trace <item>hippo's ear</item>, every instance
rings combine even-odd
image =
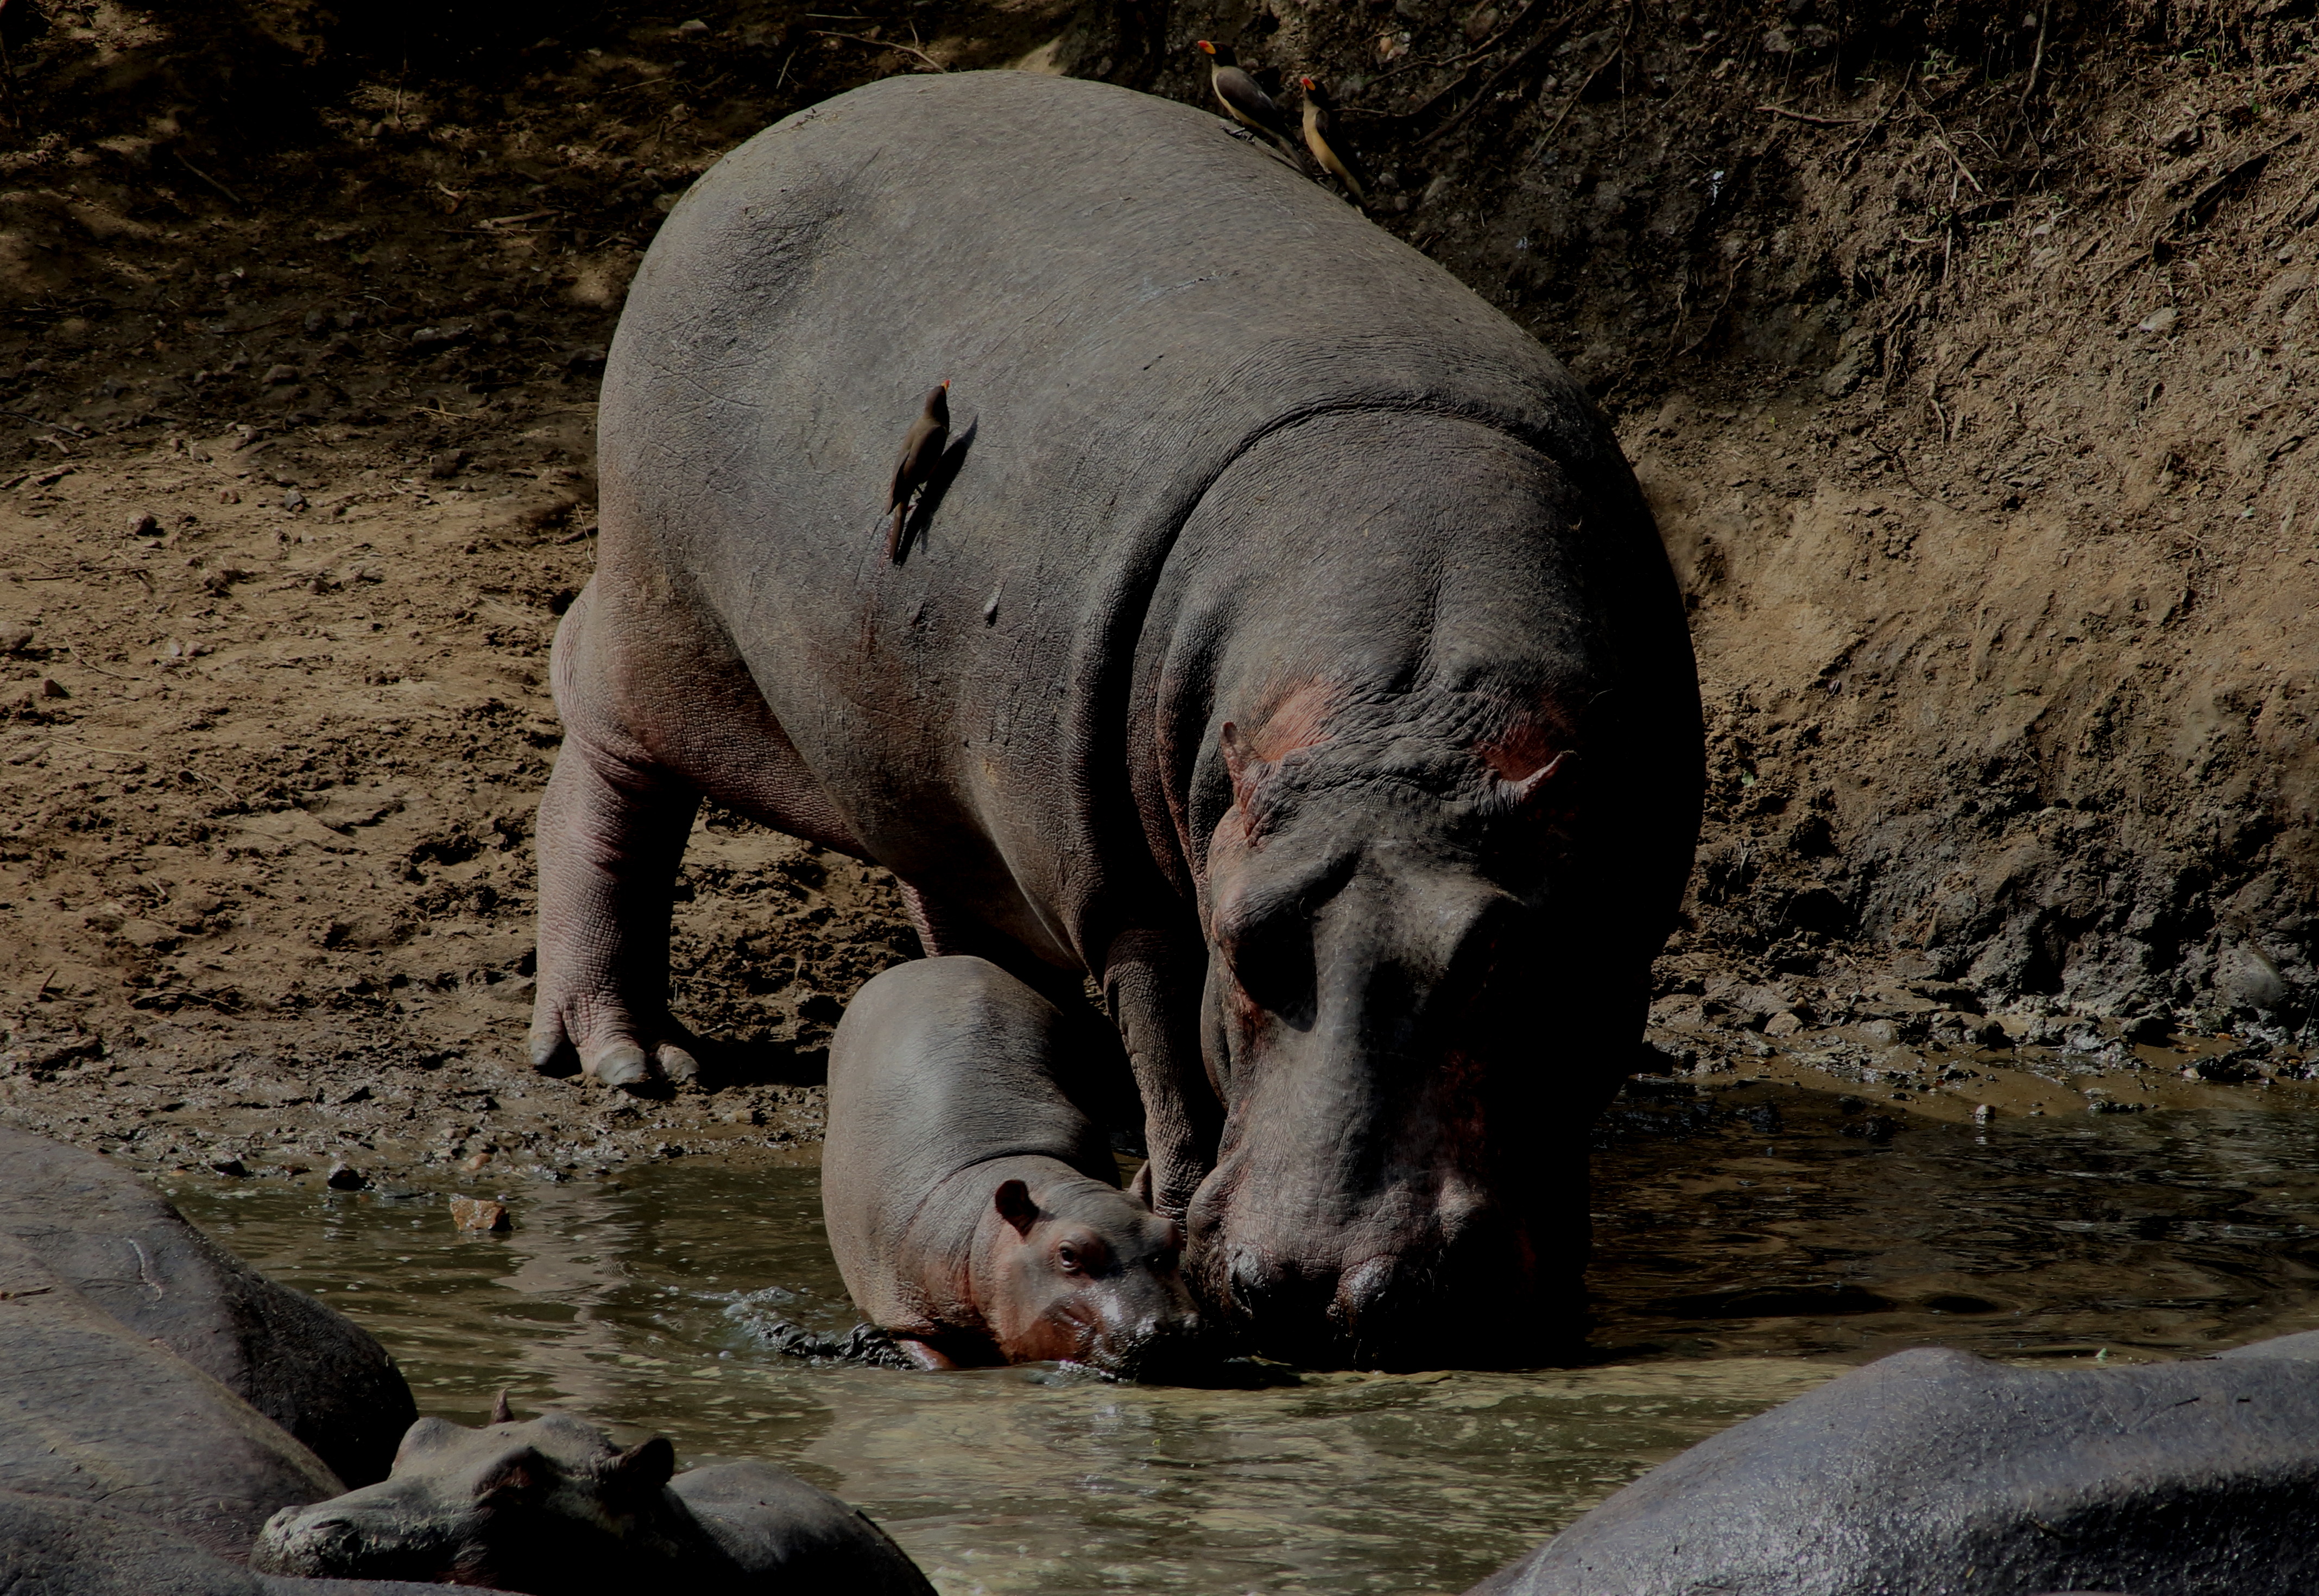
[[[1038,1210],[1028,1192],[1025,1183],[1019,1179],[1010,1179],[1001,1184],[994,1195],[994,1204],[997,1212],[1019,1234],[1027,1236],[1038,1218]]]
[[[622,1494],[653,1495],[665,1487],[674,1473],[675,1459],[672,1442],[666,1437],[654,1437],[619,1454],[610,1465],[607,1483]]]
[[[1219,744],[1233,790],[1233,805],[1244,812],[1249,809],[1256,787],[1271,767],[1269,763],[1254,754],[1233,722],[1225,722],[1220,732]]]
[[[1555,774],[1571,756],[1571,751],[1565,748],[1538,768],[1520,779],[1500,777],[1497,785],[1498,798],[1504,808],[1510,811],[1519,811],[1526,808],[1545,791]]]
[[[494,1424],[513,1422],[513,1416],[507,1392],[501,1389],[495,1398],[489,1422]]]

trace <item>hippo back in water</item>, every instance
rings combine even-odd
[[[2217,1359],[2112,1367],[2015,1368],[1950,1349],[1917,1348],[1881,1359],[1700,1444],[1626,1487],[1531,1555],[1475,1587],[1468,1596],[2031,1596],[2126,1592],[2134,1596],[2302,1596],[2319,1588],[2319,1546],[2308,1521],[2319,1479],[2319,1351],[2302,1336],[2237,1348]]]
[[[931,953],[978,952],[1053,993],[1098,980],[1141,1088],[1153,1207],[1185,1224],[1202,1294],[1263,1346],[1307,1361],[1520,1360],[1572,1323],[1586,1234],[1584,1132],[1626,1069],[1695,839],[1702,764],[1696,684],[1681,607],[1651,520],[1603,418],[1538,345],[1441,270],[1205,113],[1096,83],[997,72],[882,81],[787,120],[726,157],[672,212],[631,289],[602,390],[600,569],[560,629],[553,675],[569,736],[544,804],[537,1061],[623,1083],[693,1069],[691,1044],[667,1012],[666,935],[672,877],[699,796],[894,870]],[[951,440],[890,562],[880,525],[895,452],[931,384],[950,379]]]

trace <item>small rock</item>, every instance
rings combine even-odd
[[[492,1159],[492,1154],[488,1150],[480,1150],[459,1162],[459,1167],[470,1172],[481,1171]]]
[[[471,325],[446,325],[436,327],[423,327],[414,330],[409,339],[411,346],[418,348],[431,348],[446,347],[468,338],[474,330]]]
[[[465,448],[438,454],[429,457],[428,474],[434,479],[447,479],[455,475],[466,465],[472,456]]]
[[[331,318],[320,311],[311,311],[302,319],[302,329],[308,337],[317,337],[329,330],[333,323]]]
[[[1804,1023],[1792,1010],[1777,1013],[1764,1025],[1764,1033],[1769,1036],[1782,1037],[1793,1035],[1804,1029]]]
[[[140,511],[131,517],[128,526],[128,536],[143,537],[158,536],[160,529],[157,518],[149,512]]]
[[[454,1195],[449,1205],[456,1229],[488,1232],[506,1231],[512,1227],[507,1207],[503,1203]]]
[[[268,386],[284,385],[299,382],[301,375],[299,369],[286,364],[277,364],[268,368],[261,380]]]
[[[227,487],[218,490],[218,503],[229,505],[241,503],[241,494],[237,489]]]
[[[247,1177],[249,1172],[245,1164],[236,1157],[211,1161],[209,1168],[216,1173],[229,1177],[239,1178]]]
[[[362,1190],[368,1186],[369,1181],[360,1171],[343,1163],[337,1163],[331,1168],[326,1178],[326,1185],[331,1189],[346,1191]]]
[[[38,681],[29,696],[47,699],[65,699],[71,696],[64,686],[52,678],[44,676]]]
[[[600,373],[604,368],[608,352],[601,347],[590,346],[572,348],[564,359],[566,368],[574,374],[591,374]]]
[[[1996,1111],[1993,1105],[1987,1104],[1976,1105],[1972,1112],[1972,1119],[1975,1123],[1983,1124],[1990,1123],[1996,1115]]]
[[[677,35],[690,37],[704,36],[710,32],[709,26],[705,21],[697,18],[687,20],[678,25],[674,31]]]
[[[2170,330],[2179,317],[2176,308],[2169,306],[2156,311],[2137,324],[2137,330],[2161,335]]]
[[[29,647],[35,634],[33,627],[29,625],[14,622],[0,622],[0,653],[19,653]]]
[[[1866,1021],[1855,1027],[1857,1033],[1867,1041],[1885,1045],[1895,1045],[1900,1041],[1899,1026],[1891,1020],[1880,1018]]]
[[[284,509],[293,512],[307,509],[308,501],[302,491],[295,486],[292,486],[284,493],[283,503]]]

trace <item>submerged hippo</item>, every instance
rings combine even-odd
[[[2319,1339],[2307,1334],[2238,1348],[2218,1359],[2104,1368],[2015,1368],[1949,1349],[1914,1349],[1881,1359],[1700,1444],[1626,1487],[1529,1556],[1472,1589],[1469,1596],[2017,1596],[2031,1592],[2133,1593],[2136,1596],[2303,1596],[2319,1587],[2319,1542],[2309,1533],[2308,1507],[2319,1490]]]
[[[268,1582],[242,1566],[252,1541],[271,1514],[384,1475],[397,1435],[415,1412],[407,1385],[376,1340],[317,1301],[264,1278],[208,1240],[128,1170],[90,1152],[0,1126],[0,1591],[58,1596],[257,1596],[264,1591],[319,1596],[409,1596],[392,1586],[311,1587],[300,1581]]]
[[[267,1524],[250,1561],[254,1570],[278,1575],[437,1582],[554,1596],[630,1596],[665,1590],[692,1596],[933,1596],[932,1588],[903,1552],[863,1513],[784,1470],[755,1461],[673,1473],[673,1448],[658,1437],[622,1451],[598,1427],[551,1411],[524,1422],[506,1419],[475,1429],[427,1418],[409,1430],[386,1481],[311,1507],[284,1510]]]
[[[200,1234],[129,1172],[95,1154],[0,1127],[0,1491],[129,1515],[208,1553],[237,1560],[278,1508],[324,1499],[384,1473],[393,1446],[378,1447],[383,1425],[407,1425],[415,1411],[407,1386],[377,1341],[323,1304],[255,1274]]]
[[[1055,1083],[1066,1016],[1024,984],[982,959],[957,955],[916,961],[877,976],[854,998],[831,1042],[828,1130],[822,1174],[826,1228],[854,1303],[926,1367],[1066,1359],[1123,1376],[1187,1357],[1198,1340],[1199,1317],[1180,1274],[1181,1229],[1116,1186],[1114,1158],[1102,1131]]]
[[[552,678],[567,738],[538,816],[541,887],[534,1062],[621,1084],[693,1073],[693,1043],[667,1009],[666,948],[673,877],[700,798],[895,872],[929,953],[979,953],[1055,994],[1098,981],[1140,1089],[1152,1207],[1186,1225],[1195,1287],[1263,1348],[1306,1361],[1430,1365],[1451,1345],[1517,1362],[1574,1324],[1586,1231],[1584,1131],[1624,1075],[1694,845],[1703,773],[1696,680],[1681,605],[1651,518],[1604,419],[1561,365],[1449,275],[1199,111],[1099,84],[1003,71],[883,80],[788,119],[723,158],[671,212],[631,288],[601,391],[600,566],[558,629]],[[896,450],[930,384],[947,378],[952,438],[889,561],[880,525]]]

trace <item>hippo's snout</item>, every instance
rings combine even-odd
[[[260,1573],[295,1577],[436,1580],[448,1562],[439,1526],[399,1514],[379,1504],[356,1501],[359,1492],[320,1503],[281,1510],[268,1520],[250,1553],[249,1566]]]
[[[1213,1336],[1196,1312],[1188,1307],[1147,1315],[1132,1323],[1108,1327],[1093,1340],[1082,1362],[1105,1375],[1123,1381],[1169,1382],[1213,1365],[1221,1354]]]
[[[327,1577],[349,1572],[360,1566],[362,1549],[366,1540],[356,1519],[350,1516],[330,1510],[328,1505],[286,1508],[275,1514],[266,1523],[250,1554],[250,1566],[258,1573],[297,1577]]]
[[[1260,1352],[1300,1364],[1391,1369],[1519,1366],[1546,1356],[1555,1337],[1571,1330],[1575,1301],[1562,1301],[1541,1270],[1527,1233],[1505,1216],[1486,1209],[1467,1209],[1389,1248],[1369,1247],[1349,1258],[1317,1257],[1294,1247],[1235,1237],[1222,1225],[1199,1272],[1206,1296]]]

